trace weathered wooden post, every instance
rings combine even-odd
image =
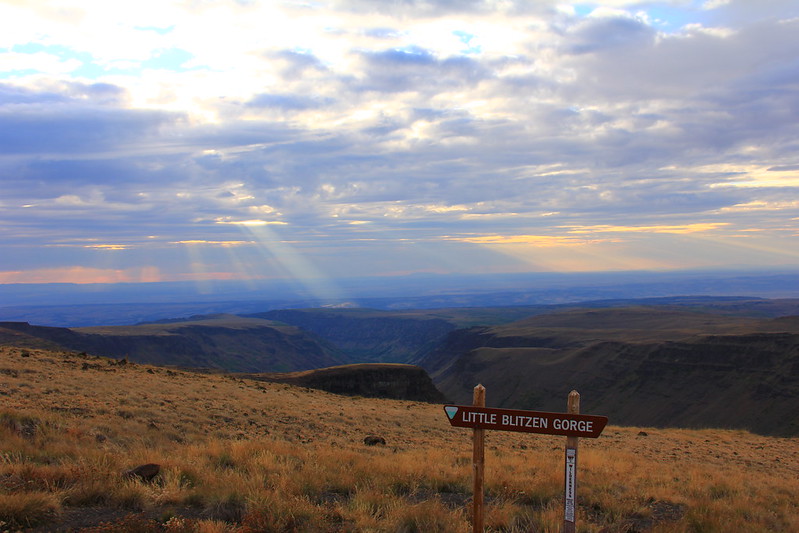
[[[580,408],[580,394],[573,390],[568,396],[568,413],[554,413],[485,407],[485,388],[481,385],[474,387],[473,405],[447,405],[443,406],[451,426],[473,429],[473,468],[474,474],[473,507],[473,533],[482,533],[484,524],[483,513],[484,496],[483,492],[484,470],[484,435],[486,429],[566,436],[565,472],[564,525],[563,532],[568,533],[576,533],[575,519],[576,513],[577,456],[578,438],[598,438],[609,420],[604,416],[579,414]]]
[[[565,454],[565,484],[564,507],[564,522],[563,533],[576,533],[576,507],[577,462],[578,436],[567,436]],[[572,414],[579,414],[580,408],[580,395],[576,390],[572,390],[568,396],[567,405],[567,413]]]
[[[483,511],[484,501],[484,486],[485,452],[484,445],[485,429],[479,428],[474,428],[473,433],[473,533],[483,533],[484,524]],[[486,391],[484,386],[479,384],[474,388],[473,395],[473,406],[478,407],[485,407],[485,395]]]

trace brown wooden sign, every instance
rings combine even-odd
[[[586,438],[598,438],[608,422],[608,418],[604,416],[543,412],[456,405],[445,405],[444,410],[452,426],[468,428],[534,433]]]

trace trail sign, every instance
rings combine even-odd
[[[486,429],[558,435],[566,436],[564,515],[563,533],[576,533],[577,483],[577,452],[579,437],[598,438],[608,421],[606,416],[580,415],[580,394],[576,391],[571,391],[568,397],[567,413],[558,413],[489,408],[485,408],[485,389],[481,384],[474,387],[473,406],[445,405],[444,410],[452,426],[468,428],[473,428],[473,463],[474,477],[473,516],[472,524],[473,533],[483,533],[484,434]]]
[[[534,433],[586,438],[598,438],[609,420],[604,416],[543,412],[458,405],[445,405],[444,409],[450,422],[451,426],[469,428]]]

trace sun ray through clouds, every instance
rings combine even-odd
[[[209,271],[204,260],[202,252],[202,241],[184,241],[180,243],[183,244],[188,256],[188,264],[192,274],[190,277],[195,284],[199,294],[209,294],[213,292]]]
[[[265,259],[279,268],[286,277],[302,287],[308,296],[321,301],[341,301],[345,299],[345,294],[337,284],[321,269],[305,257],[299,249],[281,238],[268,222],[257,220],[249,220],[241,222],[224,222],[229,224],[233,224],[252,239]]]

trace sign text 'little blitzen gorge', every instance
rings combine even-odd
[[[479,429],[535,433],[586,438],[598,438],[608,421],[606,416],[542,412],[455,405],[445,405],[444,409],[452,426]]]

